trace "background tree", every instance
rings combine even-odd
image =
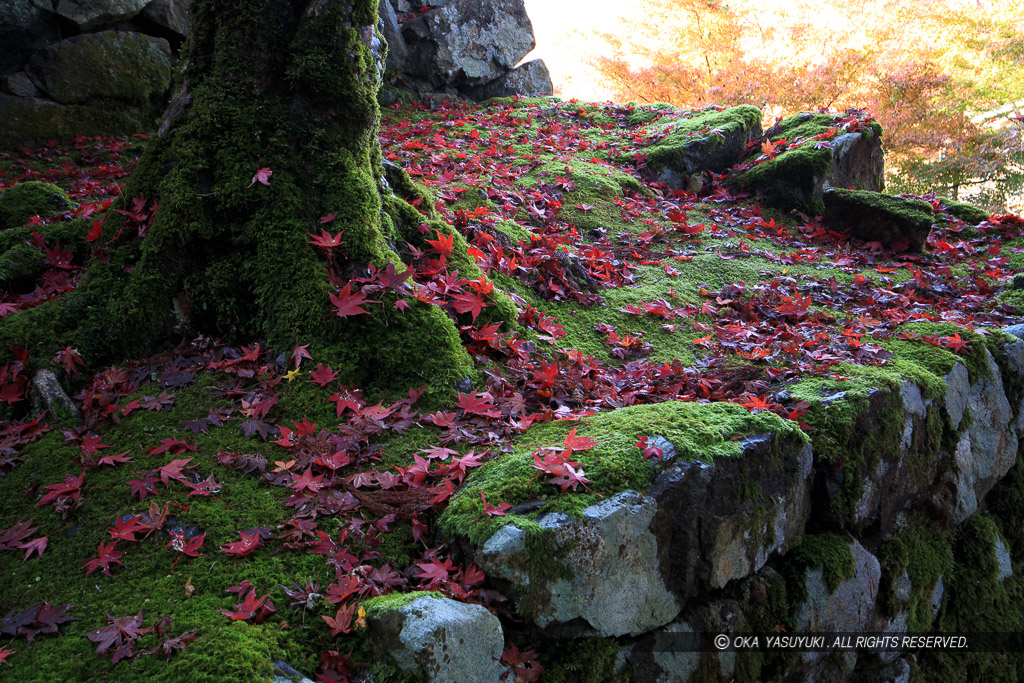
[[[420,225],[429,220],[392,193],[385,176],[378,139],[378,91],[386,48],[377,34],[377,0],[195,0],[192,4],[192,37],[184,53],[178,88],[157,136],[150,142],[124,192],[107,217],[100,244],[77,289],[62,298],[0,321],[0,348],[31,345],[43,351],[71,344],[93,365],[153,349],[174,332],[203,333],[246,343],[263,338],[278,352],[306,343],[350,381],[407,388],[427,383],[449,387],[470,373],[471,363],[452,320],[440,308],[413,300],[403,313],[393,290],[380,291],[380,304],[362,308],[341,286],[371,268],[405,270],[406,242],[425,247]],[[447,266],[470,278],[480,275],[456,233]],[[493,318],[512,319],[515,310],[499,293],[493,293]],[[313,246],[309,237],[320,228],[341,239],[337,248]],[[391,177],[408,196],[418,191],[400,171]],[[331,306],[331,296],[339,297],[343,305]]]
[[[1019,204],[1024,183],[1024,154],[1019,113],[1024,105],[1024,3],[899,2],[871,0],[852,6],[837,2],[770,2],[756,9],[709,1],[646,0],[643,20],[630,22],[617,39],[606,35],[612,56],[595,58],[594,64],[617,90],[620,98],[670,102],[683,106],[750,103],[761,105],[770,117],[814,108],[868,108],[884,126],[889,187],[895,191],[936,192],[956,196],[965,195],[994,209]]]

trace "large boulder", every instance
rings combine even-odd
[[[189,10],[192,0],[151,0],[142,11],[140,16],[152,22],[158,26],[168,30],[183,38],[189,36]]]
[[[580,521],[558,513],[546,514],[537,521],[549,533],[559,566],[567,571],[544,582],[536,582],[526,567],[527,533],[511,525],[502,528],[482,547],[476,561],[485,572],[520,585],[521,605],[529,603],[536,623],[542,627],[565,624],[581,618],[600,636],[636,635],[671,621],[679,611],[679,603],[666,588],[659,570],[657,541],[649,529],[657,508],[655,501],[631,490],[584,510]],[[535,586],[544,594],[532,592]]]
[[[388,0],[380,0],[378,9],[379,29],[389,47],[386,60],[386,67],[389,72],[399,72],[404,69],[408,56],[408,49],[403,38],[394,7]]]
[[[687,600],[758,572],[770,558],[786,551],[802,533],[810,511],[811,449],[799,428],[771,413],[752,415],[744,408],[728,403],[704,405],[682,402],[624,408],[580,425],[580,431],[602,442],[592,457],[614,471],[635,469],[642,456],[631,435],[647,433],[647,444],[662,451],[662,469],[641,495],[636,488],[610,495],[573,516],[558,512],[542,513],[536,519],[512,517],[483,542],[463,544],[467,554],[515,599],[519,610],[551,633],[562,635],[583,632],[605,636],[638,635],[672,621]],[[481,499],[476,483],[495,477],[495,485],[486,495],[516,503],[502,487],[528,454],[516,452],[477,470],[451,504],[441,525],[454,535],[475,533],[455,521],[460,515],[473,525],[471,501]],[[528,515],[538,500],[513,507],[512,512]]]
[[[530,60],[500,77],[469,93],[472,98],[481,100],[496,97],[513,96],[517,95],[530,97],[539,96],[548,96],[553,94],[553,86],[550,74],[543,60]]]
[[[535,47],[533,31],[523,0],[493,0],[489,2],[474,0],[454,0],[402,25],[402,33],[409,50],[406,72],[415,77],[429,81],[434,87],[474,87],[493,81],[514,68],[523,57]]]
[[[79,135],[90,136],[141,132],[152,129],[159,111],[150,105],[140,106],[117,103],[112,106],[101,103],[86,105],[60,105],[50,100],[37,97],[18,97],[0,93],[0,149],[38,145],[52,139],[69,138]]]
[[[949,388],[944,406],[951,422],[960,432],[953,458],[932,498],[932,502],[944,516],[954,524],[959,524],[971,516],[994,485],[1008,473],[1015,463],[1020,441],[1024,436],[1020,406],[1012,406],[1004,386],[1000,369],[989,350],[984,350],[984,370],[971,379],[964,365],[957,364],[945,378]],[[1024,367],[1024,342],[1015,340],[1002,346],[1002,355],[1012,367]],[[964,421],[969,414],[969,422]]]
[[[82,104],[105,100],[137,104],[153,102],[162,104],[170,85],[172,64],[170,46],[166,40],[138,33],[109,31],[76,36],[52,45],[32,57],[28,71],[35,84],[52,99],[61,104]]]
[[[802,533],[810,512],[810,483],[813,459],[811,448],[802,433],[781,421],[776,432],[744,435],[741,454],[734,458],[718,458],[711,465],[678,463],[660,474],[649,492],[659,503],[659,514],[654,523],[654,533],[658,537],[663,569],[667,570],[669,586],[683,596],[694,596],[707,587],[722,588],[732,581],[755,574],[773,555],[785,552]]]
[[[749,104],[725,109],[713,108],[683,112],[666,116],[653,126],[652,144],[643,150],[647,165],[656,175],[656,180],[665,183],[672,189],[684,189],[691,176],[707,171],[719,174],[737,163],[747,151],[749,142],[761,136],[761,111]]]
[[[0,74],[5,74],[20,70],[34,51],[41,49],[60,39],[56,18],[52,12],[47,11],[29,0],[3,0],[0,4],[0,44],[4,45],[0,53]]]
[[[140,13],[150,0],[58,0],[55,4],[55,11],[62,17],[75,23],[80,31],[87,31],[102,27],[107,27],[131,19]]]
[[[876,192],[829,188],[823,191],[824,223],[834,231],[847,234],[866,242],[877,242],[887,249],[920,253],[925,247],[930,230],[936,219],[931,204],[922,200],[901,198]]]
[[[391,662],[407,679],[443,682],[456,681],[471,681],[483,683],[497,683],[507,677],[499,661],[504,647],[504,636],[499,620],[481,605],[461,603],[448,598],[431,595],[420,597],[410,594],[405,596],[387,596],[367,602],[367,625],[372,646],[378,659]]]
[[[854,116],[803,113],[788,117],[764,134],[764,141],[779,145],[781,150],[772,150],[737,168],[731,179],[733,185],[754,194],[768,203],[783,209],[797,209],[813,214],[824,213],[824,191],[829,188],[880,191],[884,188],[884,163],[881,142],[882,129],[878,123],[859,120]]]

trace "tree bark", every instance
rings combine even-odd
[[[363,384],[452,386],[471,372],[471,361],[461,344],[456,327],[441,309],[417,302],[403,314],[388,305],[372,306],[367,314],[339,319],[331,308],[327,261],[308,242],[321,217],[334,213],[329,232],[343,231],[341,251],[349,275],[371,263],[380,269],[392,262],[402,270],[399,244],[419,241],[419,213],[390,194],[384,174],[378,137],[379,112],[376,97],[387,49],[377,32],[377,0],[195,0],[192,5],[192,35],[185,51],[176,93],[157,136],[150,142],[115,209],[128,210],[136,197],[158,206],[150,223],[141,227],[117,211],[110,211],[103,235],[121,232],[107,263],[91,263],[78,289],[61,299],[4,319],[0,325],[0,344],[52,346],[72,343],[93,366],[156,348],[181,329],[246,342],[263,338],[278,352],[309,343],[318,360],[330,361],[345,379]],[[459,275],[472,278],[477,267],[466,256]],[[253,181],[260,168],[270,168],[268,184]],[[510,322],[515,310],[506,305],[495,313]]]

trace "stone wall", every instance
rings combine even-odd
[[[625,491],[585,509],[579,517],[550,512],[519,526],[510,522],[481,542],[455,533],[448,537],[509,596],[538,633],[569,648],[598,641],[617,652],[616,671],[605,671],[606,680],[656,681],[861,680],[930,680],[937,676],[1010,675],[1024,667],[1024,653],[970,653],[870,649],[770,652],[691,647],[697,636],[719,633],[795,634],[813,632],[891,634],[1020,632],[1024,619],[1022,568],[1024,564],[1024,342],[1024,328],[976,336],[974,352],[945,369],[932,365],[912,381],[868,383],[839,391],[814,380],[800,387],[813,428],[805,434],[780,420],[743,437],[740,454],[704,462],[678,456],[672,441],[657,436],[647,442],[662,451],[662,470],[647,489]]]
[[[190,0],[4,0],[0,6],[0,87],[0,148],[40,145],[48,140],[73,136],[140,132],[154,130],[167,102],[177,54],[189,33],[188,14]],[[550,95],[553,88],[545,65],[538,60],[515,66],[535,46],[533,31],[522,0],[438,0],[427,5],[403,0],[381,0],[379,29],[389,45],[386,87],[382,95],[382,104],[434,95],[482,98],[519,94]]]
[[[0,148],[40,144],[49,139],[81,135],[140,132],[153,129],[165,105],[171,82],[174,56],[188,34],[187,0],[7,0],[0,5],[0,38],[7,49],[0,56],[0,118],[5,124],[0,130]]]

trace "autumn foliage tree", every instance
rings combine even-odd
[[[248,343],[263,338],[278,352],[307,344],[351,381],[407,387],[427,384],[449,387],[467,375],[471,364],[452,319],[442,310],[408,296],[398,301],[411,243],[425,250],[427,237],[449,238],[448,265],[462,264],[462,277],[474,277],[462,238],[421,230],[422,214],[393,193],[385,175],[378,138],[379,111],[376,99],[386,47],[377,34],[377,0],[195,0],[191,7],[192,36],[185,50],[176,90],[164,121],[104,223],[80,286],[65,296],[0,322],[0,347],[75,347],[92,366],[155,348],[171,334],[206,334]],[[377,297],[352,290],[349,281],[379,272]],[[397,168],[390,178],[408,196],[417,190]]]
[[[610,49],[593,62],[622,98],[682,105],[753,103],[762,106],[770,117],[802,110],[862,108],[871,111],[884,127],[890,188],[898,191],[929,192],[968,197],[992,208],[1003,207],[1024,189],[1023,99],[1024,87],[1024,9],[1020,4],[868,1],[853,5],[835,2],[771,2],[757,6],[733,6],[717,0],[645,0],[643,19],[632,21],[616,36],[604,36]]]

